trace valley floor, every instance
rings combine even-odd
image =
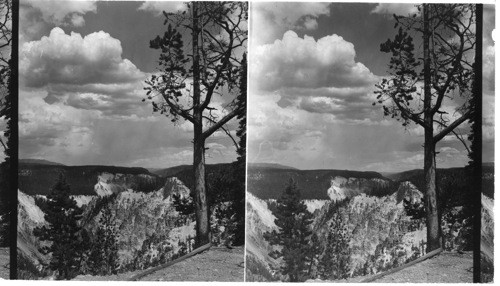
[[[10,275],[10,267],[9,269],[10,261],[9,248],[0,248],[0,279],[9,279]]]
[[[244,251],[243,247],[237,247],[230,249],[223,247],[214,247],[204,252],[182,261],[169,267],[162,269],[140,279],[142,281],[216,281],[220,282],[233,281],[238,281],[242,282],[244,279]],[[79,276],[73,280],[88,281],[104,281],[127,280],[142,271],[109,276]]]

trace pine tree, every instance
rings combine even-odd
[[[281,196],[277,201],[277,205],[276,210],[272,213],[276,216],[275,223],[279,229],[264,233],[264,237],[272,245],[280,246],[282,250],[276,251],[277,256],[283,258],[283,264],[281,268],[282,275],[288,275],[290,282],[304,281],[308,276],[311,251],[311,246],[309,240],[312,234],[310,226],[312,222],[312,214],[308,211],[306,206],[301,199],[300,192],[294,180],[291,178],[289,182]]]
[[[69,279],[75,277],[80,269],[81,259],[85,250],[84,246],[85,244],[82,238],[82,229],[78,222],[82,217],[83,212],[74,199],[70,197],[70,187],[66,182],[64,175],[61,173],[51,192],[47,197],[47,208],[43,210],[45,213],[45,219],[49,225],[39,228],[35,228],[34,233],[41,241],[46,241],[51,242],[50,246],[41,247],[41,252],[45,254],[51,254],[51,260],[48,267],[52,270],[57,272],[57,279]]]
[[[472,95],[471,83],[474,76],[471,53],[477,43],[473,28],[476,24],[475,10],[473,4],[422,4],[417,7],[423,13],[405,17],[395,15],[395,27],[400,26],[399,30],[394,39],[381,44],[381,52],[391,54],[388,72],[390,76],[384,77],[376,87],[377,103],[382,105],[384,114],[401,122],[405,128],[411,124],[416,124],[424,128],[424,147],[425,203],[427,219],[427,252],[437,249],[441,246],[440,202],[437,194],[436,145],[448,135],[454,135],[464,144],[464,140],[460,134],[461,125],[473,116],[467,99]],[[413,33],[423,40],[421,48],[413,44]],[[455,107],[454,117],[448,116],[447,107]]]
[[[218,130],[227,131],[224,126],[243,111],[232,104],[227,105],[220,109],[214,108],[213,97],[225,94],[232,96],[237,91],[239,70],[241,63],[241,52],[246,48],[247,36],[248,2],[222,2],[194,1],[186,4],[189,10],[177,13],[165,13],[165,23],[169,25],[163,36],[158,36],[150,42],[150,48],[161,51],[159,62],[160,74],[155,73],[146,81],[147,99],[151,101],[153,111],[170,117],[172,122],[186,121],[193,125],[193,171],[196,226],[196,245],[200,246],[210,242],[209,204],[207,200],[205,161],[206,141]],[[191,33],[188,41],[184,44],[187,35],[181,33],[181,28]],[[215,110],[228,111],[222,116],[217,116]]]
[[[349,239],[348,230],[340,213],[336,212],[333,217],[332,221],[330,224],[330,231],[327,237],[327,245],[324,253],[320,260],[319,269],[320,277],[323,279],[343,279],[348,277],[350,259],[349,246]]]
[[[107,205],[103,210],[95,236],[90,254],[90,261],[91,273],[94,275],[108,275],[117,273],[118,263],[118,242],[117,238],[118,234],[116,228],[115,222],[110,208]]]
[[[238,155],[237,161],[234,168],[235,188],[233,197],[233,213],[235,214],[236,224],[234,243],[236,245],[243,245],[245,240],[245,188],[246,166],[246,131],[247,119],[245,110],[247,105],[247,67],[246,54],[244,54],[242,61],[240,81],[240,93],[237,98],[237,104],[239,109],[244,110],[236,117],[239,121],[239,126],[236,134],[240,138],[237,151]]]

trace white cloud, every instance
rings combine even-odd
[[[303,24],[306,30],[314,30],[318,28],[318,24],[316,18],[310,17],[311,16],[306,16]]]
[[[363,64],[355,61],[356,52],[353,44],[334,34],[316,40],[306,35],[302,39],[294,31],[288,31],[283,36],[283,40],[277,40],[272,44],[263,45],[251,52],[250,73],[250,89],[262,92],[274,92],[281,97],[277,103],[282,108],[293,107],[313,113],[325,113],[332,114],[334,119],[347,121],[354,120],[359,123],[363,123],[366,119],[381,118],[381,112],[373,108],[371,104],[374,100],[373,90],[378,78]]]
[[[416,4],[412,4],[392,3],[380,3],[370,12],[372,13],[383,14],[388,14],[392,15],[394,14],[399,15],[406,16],[409,14],[414,14],[418,13],[418,8],[417,10]]]
[[[99,111],[101,115],[119,117],[126,116],[147,117],[151,115],[151,106],[140,101],[145,97],[144,86],[144,81],[147,75],[139,70],[134,64],[127,59],[122,59],[122,49],[120,41],[103,31],[92,33],[83,37],[77,33],[66,34],[62,29],[56,27],[52,29],[49,36],[45,36],[37,41],[26,42],[21,46],[19,66],[20,74],[20,84],[22,88],[33,88],[43,90],[45,95],[45,102],[51,104],[61,103],[79,109]]]
[[[69,106],[59,105],[52,105],[46,104],[38,94],[40,92],[31,92],[21,91],[20,95],[19,126],[20,150],[21,155],[25,157],[44,157],[50,154],[64,153],[71,154],[75,156],[82,155],[89,151],[92,147],[93,130],[90,127],[91,118],[98,118],[97,112],[85,112]]]
[[[184,2],[170,1],[147,1],[142,4],[138,9],[139,10],[150,12],[156,16],[160,16],[163,15],[163,11],[170,12],[174,13],[180,11],[186,11],[187,7]]]
[[[49,36],[44,36],[38,41],[25,42],[21,47],[19,68],[27,86],[34,87],[40,87],[52,83],[80,84],[95,83],[119,83],[137,79],[143,76],[133,63],[126,59],[121,58],[122,50],[120,41],[111,37],[108,33],[102,31],[93,33],[83,37],[79,34],[72,32],[69,36],[60,28],[56,27],[52,29]]]
[[[183,150],[177,153],[173,154],[169,159],[175,162],[183,162],[192,161],[193,156],[193,152],[190,148],[189,150]]]
[[[298,21],[303,17],[307,17],[312,18],[317,17],[321,15],[330,15],[329,3],[323,3],[319,2],[313,3],[299,2],[291,4],[289,3],[281,3],[277,2],[273,3],[264,3],[266,2],[258,3],[254,3],[254,7],[258,10],[264,11],[271,15],[274,20],[278,25],[280,24],[288,27],[292,26],[296,26]]]
[[[459,154],[460,152],[460,151],[452,147],[444,146],[446,147],[442,147],[437,151],[440,153],[444,153],[448,156],[455,154]]]
[[[64,1],[64,3],[59,0],[25,0],[22,4],[28,5],[41,12],[43,20],[48,23],[52,23],[56,25],[62,25],[83,26],[85,22],[82,16],[90,12],[96,13],[97,9],[96,5],[96,1]]]
[[[258,46],[264,43],[268,43],[281,35],[286,31],[290,29],[309,30],[317,29],[318,25],[317,18],[322,15],[330,15],[329,3],[313,2],[305,3],[298,2],[290,3],[284,3],[275,2],[271,3],[259,2],[253,2],[251,6],[252,8],[250,15],[253,35],[251,35],[252,47]]]
[[[287,31],[283,36],[283,40],[277,40],[272,44],[260,46],[250,55],[254,62],[250,62],[251,74],[255,77],[250,84],[256,83],[258,88],[266,90],[276,90],[282,87],[312,87],[316,88],[323,87],[352,87],[372,85],[378,78],[370,72],[368,68],[361,63],[354,61],[355,55],[354,45],[337,35],[326,36],[316,41],[314,38],[306,35],[302,39],[294,31]]]

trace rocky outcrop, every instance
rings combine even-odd
[[[419,191],[415,185],[408,181],[405,181],[400,183],[397,190],[398,191],[393,194],[393,198],[399,203],[404,200],[405,200],[413,205],[418,204],[423,204],[424,194],[420,191]]]
[[[314,213],[316,211],[321,209],[325,204],[329,202],[329,200],[304,200],[305,206],[306,204],[307,209],[310,213]]]
[[[421,203],[423,198],[422,194],[415,186],[408,182],[390,186],[391,182],[377,178],[368,179],[360,178],[347,178],[338,176],[331,180],[331,187],[327,190],[330,200],[304,200],[310,212],[314,212],[313,230],[322,245],[319,249],[325,249],[328,234],[333,231],[330,226],[335,212],[340,216],[350,236],[349,242],[350,270],[350,275],[358,275],[363,272],[376,273],[405,263],[410,259],[421,255],[423,251],[422,246],[426,238],[426,228],[410,229],[411,218],[407,214],[402,200],[405,199],[412,203]],[[269,253],[274,250],[263,237],[263,233],[276,228],[274,222],[275,218],[269,209],[268,202],[273,200],[262,200],[247,192],[247,231],[246,236],[247,260],[254,272],[247,271],[247,275],[253,279],[262,279],[266,276],[276,278],[275,271],[279,266],[279,262],[270,257]],[[392,188],[393,192],[386,192],[386,196],[380,196],[381,192]],[[253,273],[258,271],[262,273]]]
[[[92,233],[96,231],[104,207],[110,208],[118,233],[119,260],[122,268],[134,262],[139,267],[149,267],[153,262],[168,260],[181,251],[189,251],[195,235],[195,222],[188,218],[182,218],[173,206],[173,194],[183,197],[189,196],[189,189],[177,178],[168,178],[164,186],[153,192],[145,193],[128,188],[130,182],[138,182],[129,175],[120,175],[100,174],[96,187],[99,191],[99,196],[79,196],[74,198],[84,209],[83,226]],[[43,211],[35,203],[35,199],[31,196],[19,191],[18,234],[18,251],[33,264],[40,267],[48,262],[48,257],[43,255],[38,251],[42,244],[32,233],[35,228],[46,224]],[[148,176],[140,174],[136,176]]]
[[[256,268],[265,268],[258,270],[262,271],[273,272],[272,269],[277,267],[278,263],[276,260],[269,256],[269,252],[273,251],[273,247],[264,239],[263,234],[277,228],[274,222],[275,217],[268,208],[267,202],[256,197],[250,193],[247,193],[246,199],[247,203],[246,214],[246,238],[245,242],[246,249],[247,263],[251,262],[257,265],[249,265],[248,269]],[[257,275],[262,273],[252,273]]]
[[[95,193],[100,196],[106,196],[110,195],[114,193],[118,193],[130,190],[142,191],[143,186],[149,185],[155,185],[157,178],[153,176],[145,174],[136,174],[138,175],[130,174],[112,173],[102,172],[97,177],[97,182],[94,188]]]
[[[483,194],[481,196],[482,207],[481,212],[481,245],[480,247],[482,256],[489,262],[493,264],[494,258],[494,215],[493,211],[494,207],[494,200]]]
[[[341,201],[362,194],[382,196],[389,195],[393,192],[390,187],[390,181],[384,179],[376,178],[361,178],[347,177],[337,176],[331,179],[330,187],[328,188],[327,193],[328,197],[333,201]]]
[[[179,222],[179,215],[173,206],[173,193],[184,197],[189,195],[189,189],[176,178],[168,178],[165,186],[154,192],[144,193],[128,190],[119,192],[114,199],[110,200],[106,205],[110,209],[118,231],[119,256],[121,265],[126,265],[134,260],[138,251],[146,251],[140,255],[152,260],[156,259],[159,255],[164,255],[168,258],[176,254],[180,248],[180,244],[195,236],[194,222],[190,220]],[[96,231],[101,215],[100,210],[86,226],[92,232]],[[102,194],[109,194],[113,187],[109,182],[117,182],[109,180],[109,177],[102,177],[107,179],[105,184],[100,183]],[[93,208],[97,207],[97,199],[88,204],[86,215],[90,215]],[[160,253],[167,249],[169,249],[169,253]]]
[[[33,230],[37,227],[41,227],[47,224],[44,218],[44,214],[40,208],[35,203],[34,198],[18,190],[18,210],[17,241],[18,255],[22,256],[32,263],[36,268],[41,269],[43,264],[48,262],[49,257],[40,253],[39,249],[42,245],[33,234]]]

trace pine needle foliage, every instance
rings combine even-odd
[[[70,197],[70,187],[67,183],[63,174],[61,173],[51,192],[47,197],[46,209],[43,210],[45,214],[45,219],[49,225],[35,228],[34,233],[41,241],[46,241],[50,242],[50,246],[45,246],[40,249],[43,254],[51,254],[51,259],[48,268],[56,273],[56,279],[70,279],[74,277],[78,274],[87,243],[82,240],[82,229],[78,222],[82,217],[83,212],[74,199]]]
[[[276,218],[275,223],[279,229],[264,233],[264,238],[272,245],[279,246],[280,249],[271,254],[283,259],[283,263],[281,269],[281,274],[288,276],[290,282],[304,281],[308,278],[312,254],[311,249],[310,241],[312,233],[311,227],[312,221],[312,215],[307,209],[306,205],[301,199],[300,192],[295,181],[291,178],[289,182],[281,196],[277,201],[276,209],[273,213]]]

